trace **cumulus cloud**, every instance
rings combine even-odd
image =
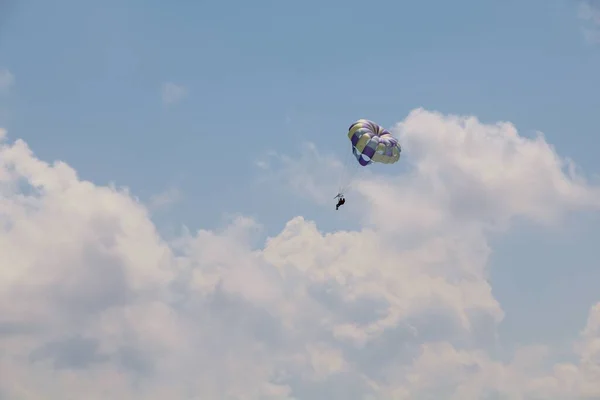
[[[0,69],[0,93],[5,93],[14,85],[15,81],[14,75],[7,69]]]
[[[165,105],[171,105],[180,102],[187,94],[187,90],[185,87],[169,82],[163,84],[162,89],[162,100]]]
[[[489,232],[504,231],[516,217],[551,226],[570,211],[598,209],[600,194],[577,173],[574,164],[559,157],[543,137],[524,138],[508,123],[487,125],[471,117],[448,116],[417,109],[393,129],[405,146],[404,162],[411,170],[399,176],[370,175],[369,169],[353,183],[354,194],[343,210],[361,221],[361,230],[323,232],[316,223],[299,216],[290,219],[279,234],[256,246],[263,227],[251,218],[235,215],[224,229],[185,232],[171,243],[162,238],[149,217],[148,209],[124,189],[97,186],[82,179],[63,161],[50,164],[38,159],[23,141],[5,141],[0,151],[0,398],[52,399],[75,398],[155,399],[190,398],[217,399],[404,399],[427,398],[471,400],[489,398],[528,399],[568,399],[600,396],[600,304],[591,309],[588,323],[574,342],[573,363],[553,363],[550,349],[533,343],[501,361],[493,358],[491,351],[504,310],[492,294],[487,268],[490,253]],[[300,159],[279,155],[270,161],[282,163],[268,179],[280,179],[318,203],[320,187],[331,187],[343,165],[309,145]]]
[[[344,207],[356,211],[356,215],[363,223],[379,229],[396,230],[409,224],[413,230],[470,229],[476,232],[505,229],[514,218],[525,218],[548,225],[558,222],[567,212],[584,209],[597,209],[600,205],[600,188],[589,186],[572,160],[561,158],[540,132],[533,138],[522,137],[511,123],[504,122],[488,125],[471,116],[453,116],[416,109],[392,129],[403,143],[402,164],[411,166],[410,172],[396,176],[387,176],[390,169],[384,166],[373,173],[374,168],[356,168],[357,163],[344,164],[312,144],[306,146],[298,161],[286,155],[278,155],[279,163],[270,179],[318,202],[329,203],[331,187],[336,185],[340,176],[349,175],[353,180],[348,187],[363,198],[348,203]],[[363,212],[366,205],[370,208],[368,213]],[[398,220],[405,221],[401,226]]]

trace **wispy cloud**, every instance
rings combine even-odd
[[[165,105],[171,105],[179,102],[187,95],[188,91],[185,87],[171,82],[163,83],[162,90],[162,100]]]
[[[12,86],[13,86],[15,82],[15,78],[13,74],[7,69],[0,69],[0,92],[7,93]]]
[[[585,0],[580,3],[579,8],[579,15],[581,19],[587,20],[600,25],[600,0]]]
[[[578,17],[587,23],[583,28],[583,33],[587,41],[591,43],[600,43],[600,0],[584,0],[579,3],[578,12]]]
[[[256,162],[255,160],[255,165],[259,168],[265,170],[269,169],[270,166],[268,162],[263,160],[257,160]]]
[[[154,195],[150,199],[150,207],[154,209],[162,208],[167,207],[174,204],[178,202],[182,199],[182,193],[178,188],[172,187],[165,191]]]

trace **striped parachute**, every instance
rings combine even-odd
[[[372,163],[394,164],[400,159],[401,148],[397,139],[393,137],[390,132],[374,122],[364,119],[360,119],[352,124],[348,131],[348,137],[352,144],[352,152],[361,166],[366,166]]]
[[[358,163],[353,163],[357,168],[364,167],[374,163],[391,164],[398,162],[400,158],[401,148],[398,139],[392,136],[391,132],[372,121],[364,119],[360,119],[352,124],[349,128],[347,136],[352,145],[352,153]],[[346,168],[343,171],[339,187],[338,196],[343,198],[343,193],[350,188],[353,173]],[[347,157],[352,158],[349,153]]]

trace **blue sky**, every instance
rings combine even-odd
[[[349,149],[344,130],[357,118],[370,118],[390,128],[418,107],[444,114],[472,115],[489,125],[501,120],[513,123],[522,136],[532,138],[540,130],[561,157],[572,158],[593,184],[600,170],[596,152],[600,122],[600,47],[585,38],[584,29],[595,29],[593,21],[583,21],[578,14],[579,2],[566,0],[448,1],[309,1],[209,2],[140,0],[119,1],[29,0],[3,4],[0,32],[0,66],[14,75],[14,84],[0,101],[0,126],[7,129],[10,142],[21,137],[42,161],[62,160],[76,170],[80,178],[102,186],[114,181],[148,204],[154,196],[173,188],[181,194],[174,205],[156,211],[152,219],[164,237],[177,236],[183,224],[192,231],[222,227],[225,215],[238,213],[258,219],[268,235],[276,235],[291,218],[300,215],[329,232],[361,226],[355,219],[332,212],[333,203],[325,206],[281,185],[260,184],[265,172],[255,164],[273,151],[296,159],[302,155],[305,141],[314,143],[322,157],[344,157]],[[511,350],[530,341],[560,346],[577,335],[587,321],[590,306],[599,300],[596,238],[600,224],[595,213],[571,214],[557,230],[518,221],[507,234],[494,235],[490,242],[493,252],[489,263],[492,291],[507,316],[498,328],[501,343]],[[168,82],[179,87],[183,96],[171,104],[165,104],[161,90]],[[408,167],[399,163],[396,170],[374,169],[382,175],[407,172]],[[324,187],[326,196],[334,197],[337,187]]]
[[[293,151],[302,139],[316,142],[341,154],[344,150],[340,137],[350,121],[365,115],[389,127],[419,105],[446,113],[473,114],[486,121],[508,120],[525,133],[541,129],[564,156],[572,157],[587,170],[594,170],[594,130],[599,118],[596,113],[599,103],[596,93],[600,53],[583,40],[575,3],[566,1],[482,2],[476,0],[451,2],[375,2],[365,10],[364,2],[303,2],[215,3],[210,6],[193,2],[111,1],[100,3],[73,1],[44,2],[32,1],[15,3],[4,23],[0,62],[12,71],[20,85],[10,101],[11,117],[4,123],[11,133],[25,139],[43,159],[67,159],[85,179],[128,185],[143,198],[174,184],[185,187],[186,196],[181,209],[189,223],[211,225],[215,221],[190,212],[200,203],[244,211],[259,210],[262,199],[251,200],[252,186],[244,185],[256,157],[268,149]],[[177,106],[163,108],[159,89],[166,80],[188,88],[189,95]],[[226,162],[222,152],[206,150],[206,143],[217,136],[220,142],[224,129],[232,142]],[[205,172],[218,165],[220,177]],[[250,126],[260,126],[260,133],[248,132]],[[235,193],[223,190],[224,185],[237,188]]]

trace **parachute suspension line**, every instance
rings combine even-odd
[[[342,189],[345,175],[348,163],[349,157],[348,158],[348,153],[345,153],[345,156],[341,158],[343,159],[340,172],[338,180],[338,186],[337,184],[338,190],[338,194],[341,194]]]
[[[350,189],[353,185],[356,176],[362,167],[363,168],[358,162],[355,162],[349,169],[345,182],[341,189],[340,193],[344,193],[350,190]]]
[[[353,152],[350,152],[345,154],[344,160],[338,183],[338,194],[344,194],[344,191],[347,190],[348,182],[352,175],[350,170],[351,168],[350,164],[354,161],[354,157]]]
[[[352,185],[352,182],[355,176],[362,166],[357,162],[352,151],[347,155],[346,159],[341,176],[340,181],[338,193],[341,194],[345,194],[349,190]]]

